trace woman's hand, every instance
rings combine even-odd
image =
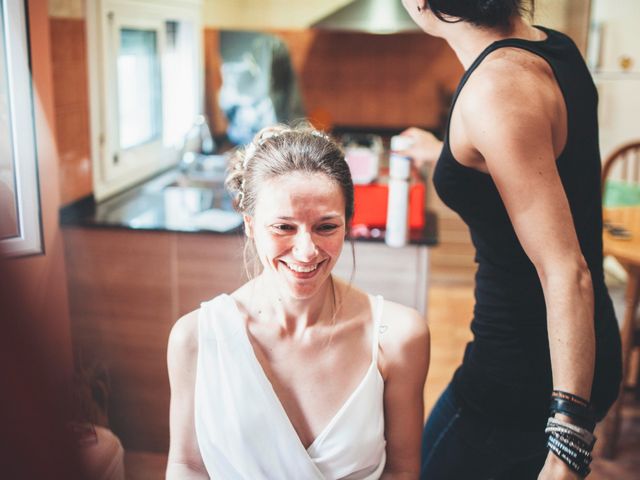
[[[545,464],[538,477],[538,480],[582,480],[581,476],[574,472],[559,458],[551,452],[549,452]]]
[[[434,164],[439,157],[442,148],[443,142],[439,140],[431,133],[415,127],[411,127],[402,132],[401,135],[412,139],[413,143],[411,147],[407,149],[397,152],[401,155],[412,157],[418,170],[426,164]]]

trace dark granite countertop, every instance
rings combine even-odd
[[[181,173],[176,169],[171,169],[124,192],[98,203],[91,197],[87,197],[61,209],[60,214],[60,225],[65,226],[96,228],[115,228],[135,230],[196,233],[227,235],[237,235],[242,233],[241,217],[233,210],[231,197],[223,188],[222,182],[205,187],[183,186]],[[425,211],[425,230],[410,232],[410,244],[432,246],[438,243],[437,215],[431,211]],[[384,231],[379,229],[363,230],[359,229],[359,234],[353,236],[356,241],[384,242]]]

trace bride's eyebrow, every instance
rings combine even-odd
[[[337,214],[330,214],[320,217],[319,221],[324,221],[329,220],[336,219],[340,218],[341,215],[336,213]],[[279,216],[274,219],[279,220],[290,221],[294,221],[297,220],[293,217],[285,216]]]
[[[341,215],[337,214],[331,214],[323,216],[322,216],[319,221],[323,221],[335,219],[339,219]]]

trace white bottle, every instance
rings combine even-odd
[[[411,166],[411,158],[397,154],[396,151],[403,150],[410,147],[413,141],[412,139],[402,136],[395,136],[391,138],[391,150],[389,162],[389,189],[387,215],[385,238],[385,243],[392,247],[400,247],[405,246],[408,242],[409,231],[408,224],[409,184]]]

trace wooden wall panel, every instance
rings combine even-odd
[[[90,365],[95,361],[108,367],[111,383],[111,391],[109,417],[111,427],[127,449],[164,452],[168,447],[169,430],[168,425],[169,389],[166,368],[166,346],[169,333],[174,321],[172,302],[175,279],[172,273],[170,256],[174,234],[112,230],[64,229],[68,273],[74,349],[77,361]]]
[[[50,18],[51,53],[52,57],[55,110],[57,130],[57,140],[61,173],[60,178],[61,196],[62,204],[68,204],[93,192],[90,145],[88,80],[85,19],[81,18]]]
[[[166,364],[166,348],[171,327],[180,316],[198,307],[200,303],[222,293],[230,293],[243,283],[242,256],[243,236],[184,234],[111,229],[64,228],[65,252],[69,278],[69,292],[73,341],[76,362],[86,365],[101,364],[108,369],[111,385],[109,417],[110,426],[128,451],[167,452],[169,439],[168,413],[170,393]]]
[[[227,235],[216,236],[210,235],[193,235],[183,234],[178,236],[177,251],[178,316],[181,316],[199,307],[201,302],[209,300],[222,293],[231,293],[244,283],[242,250],[243,252],[244,237]]]

